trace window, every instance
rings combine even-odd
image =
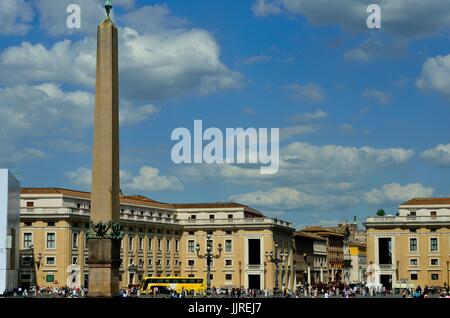
[[[215,215],[211,214],[210,216],[209,214],[209,219],[212,220],[216,219],[215,218]]]
[[[32,201],[28,202],[27,201],[26,206],[28,208],[33,208],[34,206],[34,202],[30,202]]]
[[[134,261],[134,259],[133,258],[129,258],[129,265],[133,265]]]
[[[157,266],[161,266],[161,259],[157,259]]]
[[[76,257],[72,257],[72,264],[74,265],[78,264],[78,258]]]
[[[195,232],[194,231],[190,231],[189,230],[188,235],[195,235]]]
[[[138,261],[138,265],[141,266],[145,265],[144,264],[144,261],[141,257]]]
[[[438,238],[431,238],[430,241],[430,251],[433,252],[437,252],[438,250]]]
[[[179,265],[179,261],[177,258],[175,261],[175,266],[178,266]]]
[[[133,244],[134,246],[133,237],[131,236],[129,236],[128,241],[128,247],[129,251],[133,251]]]
[[[226,261],[225,259],[225,266],[232,266],[232,260],[231,259],[227,259]]]
[[[148,248],[149,252],[152,252],[153,251],[152,242],[152,238],[148,238]]]
[[[416,273],[412,273],[411,276],[411,281],[415,281],[418,280],[418,274]]]
[[[410,248],[409,246],[410,252],[417,252],[417,238],[411,238],[410,241]]]
[[[46,282],[49,283],[53,283],[54,281],[54,275],[52,274],[48,274],[50,275],[46,275]]]
[[[73,249],[77,249],[78,247],[78,233],[73,233],[72,236],[72,247]]]
[[[210,266],[211,268],[214,267],[214,259],[211,259],[210,262]],[[205,267],[207,267],[208,263],[206,258],[205,261]]]
[[[56,234],[54,233],[47,233],[47,244],[46,242],[47,249],[55,249],[56,247]]]
[[[415,211],[411,211],[410,214],[410,216],[416,216],[416,212]]]
[[[439,280],[439,274],[431,274],[431,280],[435,281],[438,280]]]
[[[437,219],[437,211],[432,211],[430,212],[431,218],[432,219]]]
[[[148,261],[148,267],[152,267],[153,263],[151,258],[149,258]]]
[[[226,240],[225,243],[225,252],[228,253],[232,253],[232,240]]]
[[[158,252],[161,252],[162,250],[162,240],[160,239],[158,239]]]
[[[248,242],[248,264],[251,265],[261,265],[261,244],[260,239],[249,239]]]
[[[412,233],[416,233],[417,231],[417,229],[413,228],[414,229],[410,229],[411,234]]]
[[[432,266],[439,266],[439,259],[431,259],[430,264]]]
[[[25,226],[27,227],[31,227],[32,226],[32,222],[24,222]]]
[[[170,259],[166,259],[166,267],[170,267]]]
[[[232,235],[232,231],[226,231],[227,236],[228,235]]]
[[[47,222],[47,226],[52,227],[56,226],[55,225],[55,222]]]
[[[190,219],[192,220],[196,220],[196,215],[190,215]]]
[[[89,257],[85,257],[84,262],[84,264],[88,264],[89,259],[87,258]],[[122,260],[121,259],[121,261],[122,261]]]
[[[87,236],[85,233],[84,238],[84,249],[87,250],[88,250],[88,243],[89,241]],[[123,244],[123,239],[122,242]]]
[[[208,235],[213,235],[213,231],[210,230],[208,231],[207,232]]]
[[[167,239],[166,242],[166,253],[169,253],[170,251],[170,239]]]
[[[193,267],[195,266],[195,260],[188,260],[188,266]]]
[[[26,249],[27,249],[31,248],[32,244],[32,233],[24,233],[23,247]]]
[[[226,274],[225,277],[226,282],[227,281],[231,281],[232,279],[232,274]]]
[[[49,265],[55,265],[55,257],[46,257],[46,264]]]
[[[233,219],[233,214],[228,214],[228,219]]]
[[[410,266],[418,266],[418,259],[410,259]]]
[[[195,251],[195,241],[193,240],[189,240],[188,243],[188,253],[194,253]]]
[[[213,280],[213,274],[210,274],[210,280]]]
[[[179,251],[179,240],[177,240],[179,239],[175,240],[175,252],[178,253]]]
[[[139,251],[143,251],[144,247],[142,246],[144,245],[143,242],[143,238],[141,237],[139,237]]]

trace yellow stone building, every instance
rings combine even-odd
[[[219,288],[238,287],[273,290],[275,280],[275,265],[265,258],[266,253],[274,250],[277,242],[279,252],[287,253],[288,257],[284,263],[279,265],[279,288],[294,288],[294,275],[292,238],[294,230],[290,223],[265,217],[262,213],[247,206],[235,203],[201,204],[173,204],[157,202],[142,196],[121,196],[121,221],[125,235],[122,241],[121,255],[120,282],[122,288],[138,284],[145,276],[178,276],[207,277],[206,260],[197,257],[196,246],[200,244],[200,255],[205,252],[208,234],[212,235],[212,245],[215,253],[220,243],[223,249],[219,259],[214,260],[211,267],[212,286]],[[21,253],[19,283],[23,286],[33,285],[53,287],[68,286],[74,288],[86,286],[89,280],[87,260],[88,256],[86,233],[89,227],[90,193],[56,188],[23,188],[21,196],[21,226],[20,241]]]
[[[442,286],[449,285],[450,237],[450,198],[431,198],[427,199],[413,199],[400,205],[399,212],[396,216],[389,215],[381,217],[368,217],[365,224],[367,231],[368,283],[375,285],[382,285],[388,288],[400,288],[404,286]]]

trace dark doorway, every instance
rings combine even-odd
[[[248,264],[251,265],[261,265],[261,252],[260,239],[250,239],[248,240],[248,244],[249,254],[248,252],[249,257]]]
[[[389,290],[392,289],[392,276],[390,275],[380,275],[380,282],[383,286],[384,287]]]
[[[260,290],[261,288],[260,279],[260,275],[248,275],[249,289]]]
[[[379,258],[379,264],[382,265],[391,265],[392,263],[392,249],[391,238],[379,238],[378,244]]]

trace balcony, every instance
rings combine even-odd
[[[450,216],[384,216],[382,217],[368,217],[366,220],[365,225],[372,227],[384,226],[411,225],[446,225],[446,226],[450,225]]]
[[[266,218],[241,218],[239,219],[190,219],[182,220],[182,225],[215,225],[219,226],[234,225],[277,225],[287,227],[292,227],[292,223],[276,219]]]

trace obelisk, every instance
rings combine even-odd
[[[90,211],[91,226],[88,237],[89,257],[88,261],[89,271],[89,297],[112,297],[117,295],[119,290],[120,242],[121,235],[120,230],[119,179],[119,96],[118,73],[118,30],[111,20],[110,13],[112,6],[110,0],[106,4],[107,18],[98,26],[97,43],[96,90],[94,124],[94,131],[92,171],[91,213]]]

